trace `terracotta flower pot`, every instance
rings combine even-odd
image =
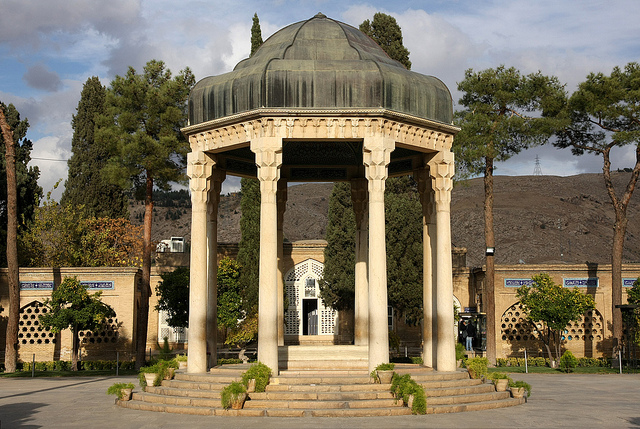
[[[131,398],[133,389],[129,388],[126,388],[122,389],[122,395],[120,399],[120,400],[125,401],[129,401]]]
[[[498,379],[494,381],[494,382],[496,389],[496,391],[503,392],[507,390],[508,384],[508,379]]]
[[[393,370],[378,370],[377,373],[379,379],[381,384],[390,384],[393,376],[394,372]]]
[[[242,409],[247,396],[247,395],[248,394],[244,393],[238,396],[236,400],[232,402],[231,407],[233,409]]]
[[[521,387],[520,388],[516,387],[512,387],[511,390],[511,394],[513,398],[523,398],[525,392],[525,388]]]

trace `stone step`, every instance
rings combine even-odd
[[[320,393],[329,392],[385,392],[389,391],[389,385],[372,384],[362,385],[357,384],[355,385],[274,385],[270,384],[266,386],[266,392],[316,392]]]
[[[251,400],[285,400],[289,401],[304,400],[327,401],[371,400],[390,399],[394,398],[389,390],[383,391],[365,391],[362,387],[360,391],[344,392],[319,392],[315,391],[299,392],[292,392],[288,391],[284,392],[273,392],[273,391],[258,393],[250,393]]]
[[[470,403],[488,401],[496,401],[510,398],[510,392],[495,392],[490,392],[466,395],[452,396],[436,396],[428,397],[427,400],[428,405],[442,405],[451,404]]]
[[[198,407],[221,407],[221,403],[220,399],[204,398],[198,398],[174,396],[168,396],[166,395],[143,392],[144,393],[135,393],[131,396],[133,400],[140,401],[147,403],[171,405]]]
[[[524,403],[524,398],[510,398],[506,399],[489,401],[456,404],[438,405],[431,406],[427,400],[427,414],[446,413],[458,412],[475,411],[508,407],[518,405]]]
[[[349,400],[317,400],[313,399],[309,400],[274,400],[270,399],[266,400],[252,399],[245,402],[244,408],[248,409],[261,408],[265,409],[278,408],[303,409],[307,410],[318,409],[350,409],[377,408],[396,407],[403,406],[401,402],[394,399]]]
[[[463,387],[447,387],[431,389],[425,389],[426,397],[453,396],[495,392],[495,387],[491,384],[485,383],[481,384]]]
[[[215,416],[235,416],[258,417],[267,415],[264,409],[257,409],[227,410],[222,408],[204,407],[199,407],[175,405],[162,404],[143,402],[138,400],[124,401],[117,400],[117,404],[124,408],[139,410],[183,414]]]
[[[309,370],[281,370],[279,374],[280,377],[300,377],[315,376],[319,374],[326,376],[368,376],[369,372],[365,370],[350,370],[328,369],[322,370],[314,369]]]
[[[199,390],[221,390],[226,386],[232,381],[221,383],[196,382],[179,380],[173,379],[175,380],[163,380],[162,385],[164,387],[174,388],[178,389]]]
[[[401,370],[397,371],[393,370],[400,375],[408,374],[416,381],[436,381],[459,380],[469,380],[468,372],[448,372],[442,373],[428,372],[406,371]]]
[[[146,387],[146,393],[161,395],[173,396],[188,397],[199,398],[220,399],[221,391],[223,387],[219,389],[212,390],[206,389],[193,390],[180,387],[169,387],[162,385],[164,386],[152,387]]]
[[[421,386],[426,389],[447,388],[458,387],[465,387],[477,385],[482,384],[481,380],[460,379],[458,380],[444,380],[426,381],[414,380]]]
[[[305,376],[284,376],[272,377],[270,383],[275,385],[279,384],[294,385],[334,385],[357,384],[371,384],[371,378],[369,375],[357,376],[320,375],[315,376],[311,375]]]
[[[222,375],[214,374],[181,374],[179,373],[175,375],[174,380],[193,382],[206,383],[221,383],[228,384],[234,381],[239,381],[242,375],[239,371],[237,374],[220,374]]]

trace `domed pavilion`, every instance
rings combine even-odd
[[[423,363],[440,371],[455,371],[455,354],[450,217],[450,205],[454,164],[451,146],[458,129],[452,125],[453,113],[451,93],[439,79],[407,70],[358,29],[320,14],[310,19],[289,25],[275,33],[249,58],[240,62],[231,73],[201,79],[192,90],[189,99],[189,125],[182,131],[189,139],[188,170],[192,200],[190,311],[189,317],[188,372],[204,372],[216,363],[216,332],[217,212],[221,185],[227,174],[260,179],[260,239],[258,359],[278,374],[278,351],[284,347],[284,317],[282,269],[283,240],[282,229],[288,182],[350,182],[357,225],[354,336],[353,347],[364,350],[369,370],[389,360],[387,313],[387,287],[384,198],[385,181],[389,176],[412,175],[418,183],[423,211],[424,287]]]

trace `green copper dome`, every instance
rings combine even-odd
[[[269,37],[253,56],[240,62],[231,73],[201,79],[191,91],[189,102],[189,123],[193,125],[260,108],[307,109],[356,109],[379,108],[449,124],[453,118],[452,100],[449,90],[439,79],[407,70],[398,62],[392,59],[371,39],[356,28],[319,14],[310,19],[287,26]]]

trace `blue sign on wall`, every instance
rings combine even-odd
[[[532,279],[514,279],[506,278],[504,281],[504,286],[507,287],[520,287],[524,285],[526,285],[530,287],[534,284]]]
[[[624,278],[622,279],[623,285],[623,287],[633,287],[633,285],[637,279],[633,278]]]
[[[599,287],[599,278],[595,277],[593,278],[567,278],[563,279],[563,287]]]
[[[53,290],[54,282],[52,281],[20,281],[20,290]]]
[[[112,281],[83,281],[79,282],[84,286],[87,286],[89,290],[113,290],[114,288],[114,282]]]

